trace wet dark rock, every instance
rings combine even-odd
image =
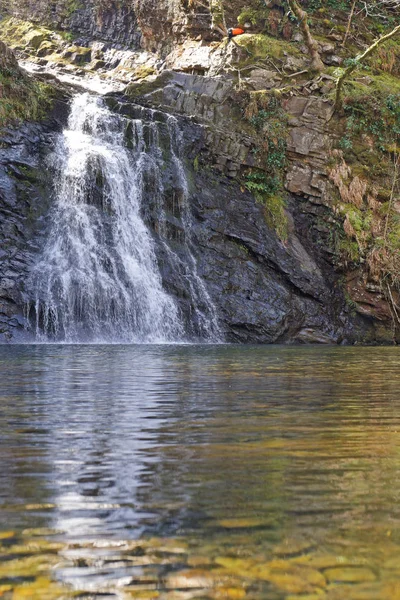
[[[68,112],[68,98],[58,89],[52,112],[43,123],[31,123],[3,130],[0,151],[0,329],[0,341],[9,341],[25,328],[24,307],[25,303],[24,288],[26,277],[35,255],[35,239],[39,238],[42,227],[42,218],[48,211],[51,196],[52,182],[46,161],[46,157],[52,145],[55,134],[65,123]]]

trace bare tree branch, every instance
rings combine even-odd
[[[350,32],[353,17],[357,0],[353,0],[353,1],[350,13],[348,20],[347,26],[344,38],[343,37],[342,47],[345,47],[348,36]]]
[[[341,98],[341,92],[345,81],[359,65],[364,60],[386,41],[400,32],[400,23],[393,30],[379,38],[361,54],[355,57],[347,68],[343,70],[343,71],[338,78],[336,84],[336,93],[334,105],[330,119],[333,115],[340,106]]]
[[[393,10],[397,11],[400,7],[400,0],[361,0],[360,3],[362,7],[360,11],[359,10],[357,14],[364,12],[365,16],[375,18],[387,19],[388,15],[381,11],[389,10]]]

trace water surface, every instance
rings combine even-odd
[[[66,599],[79,592],[81,598],[156,598],[172,600],[196,598],[250,598],[256,600],[352,600],[392,600],[400,597],[400,442],[399,349],[393,348],[180,346],[63,346],[39,345],[0,347],[0,557],[0,599]]]

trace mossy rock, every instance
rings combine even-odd
[[[148,65],[141,65],[134,69],[134,74],[135,78],[140,79],[144,79],[152,75],[155,75],[156,73],[154,68]]]
[[[42,44],[47,38],[47,37],[46,33],[37,30],[33,30],[24,36],[24,39],[27,47],[33,48],[37,51]]]
[[[91,69],[94,71],[98,70],[105,67],[105,61],[100,59],[96,59],[98,60],[93,61],[91,65]]]
[[[44,117],[46,112],[52,106],[53,89],[49,86],[40,82],[35,81],[20,70],[13,54],[6,45],[0,42],[0,51],[2,54],[0,61],[0,81],[1,85],[0,108],[0,128],[19,120],[36,120]]]
[[[1,22],[0,37],[2,40],[13,48],[30,48],[37,50],[44,41],[49,41],[54,37],[54,33],[49,29],[38,26],[30,22],[14,18],[8,18],[10,19],[5,19]]]
[[[75,45],[69,47],[62,53],[62,57],[68,60],[70,63],[80,65],[91,62],[91,48],[76,46]]]
[[[299,54],[299,51],[295,44],[274,38],[265,34],[257,33],[259,34],[244,34],[235,38],[235,42],[239,47],[244,49],[248,55],[249,61],[254,61],[254,59],[263,59],[269,57],[277,59],[282,58],[287,54],[295,56]]]
[[[47,56],[54,53],[57,49],[57,45],[52,42],[45,40],[45,41],[41,43],[36,53],[38,57],[42,57]]]
[[[139,82],[133,82],[126,87],[125,91],[125,95],[132,99],[138,98],[144,96],[164,87],[171,80],[174,75],[170,72],[166,71],[157,77],[151,76]]]

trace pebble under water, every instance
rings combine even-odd
[[[0,347],[0,465],[0,599],[5,600],[49,600],[79,598],[186,600],[193,599],[316,600],[395,600],[400,598],[400,388],[399,350],[395,348],[182,346],[117,346],[29,345]]]

